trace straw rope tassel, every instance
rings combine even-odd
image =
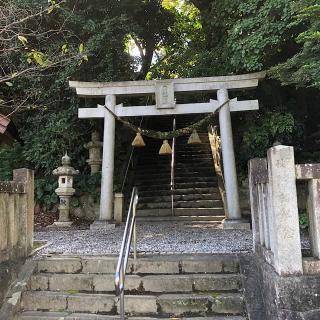
[[[201,144],[202,142],[196,130],[195,128],[189,138],[187,143],[190,144]]]
[[[145,147],[146,145],[140,132],[138,132],[137,131],[136,136],[133,141],[132,144],[133,147]]]
[[[172,150],[169,143],[168,144],[168,140],[163,140],[163,143],[159,151],[159,155],[167,155],[172,154]]]

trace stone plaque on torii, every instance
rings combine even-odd
[[[104,97],[106,107],[119,117],[153,116],[187,114],[206,113],[211,113],[215,111],[224,103],[229,100],[228,91],[235,90],[251,89],[257,87],[259,81],[266,77],[264,72],[248,74],[228,76],[176,79],[141,81],[109,82],[104,83],[98,82],[89,82],[69,81],[70,88],[75,88],[77,93],[81,97],[99,98]],[[258,110],[259,106],[258,100],[251,100],[239,101],[233,98],[219,110],[219,120],[222,149],[223,167],[224,171],[227,206],[226,218],[223,225],[227,228],[243,227],[239,202],[238,186],[234,152],[231,119],[230,112]],[[114,151],[115,133],[115,118],[103,105],[96,108],[79,108],[79,118],[104,118],[104,129],[100,209],[99,223],[106,226],[113,217],[113,198]],[[175,97],[176,92],[182,93],[203,92],[217,92],[217,100],[211,100],[205,103],[176,104]],[[156,105],[123,107],[123,104],[116,104],[116,96],[133,96],[136,95],[156,95]]]

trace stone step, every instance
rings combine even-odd
[[[119,316],[106,315],[102,315],[83,313],[54,312],[30,311],[26,311],[21,314],[18,320],[119,320]],[[183,316],[183,320],[199,320],[203,319],[212,320],[245,320],[245,318],[241,316],[224,316],[214,315],[216,316],[194,317],[184,317]],[[130,319],[135,320],[152,320],[156,319],[169,320],[173,318],[153,317],[130,317]],[[177,320],[182,320],[182,318],[174,318]]]
[[[209,176],[216,177],[213,166],[209,169],[188,170],[188,168],[187,168],[176,170],[174,172],[175,177],[183,177],[204,176]],[[161,170],[161,172],[155,172],[153,168],[153,170],[148,172],[148,177],[151,177],[155,179],[161,178],[163,175],[168,176],[172,175],[171,174],[170,168],[166,171]],[[144,178],[146,174],[147,173],[143,171],[145,170],[141,170],[141,172],[139,172],[134,176],[137,178]]]
[[[191,159],[191,161],[187,161],[184,159],[176,159],[175,166],[174,165],[175,172],[181,170],[186,170],[186,169],[190,171],[192,170],[196,171],[203,168],[209,169],[214,172],[213,161],[211,160],[209,161],[201,159],[194,159],[196,160]],[[152,171],[156,168],[158,170],[165,171],[163,172],[168,171],[167,172],[171,170],[171,161],[167,163],[159,161],[156,159],[152,159],[149,161],[139,162],[135,167],[135,172],[145,172],[148,170],[156,173],[160,171]]]
[[[125,310],[127,314],[134,315],[147,315],[170,316],[196,315],[225,314],[240,315],[244,312],[243,299],[240,293],[184,294],[140,295],[125,295]],[[76,312],[99,313],[119,314],[119,301],[114,295],[106,294],[73,293],[63,292],[58,292],[26,291],[22,297],[22,309],[25,311],[63,311]]]
[[[170,174],[171,172],[171,167],[170,163],[166,164],[162,164],[157,162],[153,162],[155,163],[139,164],[135,167],[135,170],[136,174],[154,173],[157,174],[161,173],[166,174]],[[175,168],[175,172],[183,171],[186,172],[196,172],[200,170],[214,172],[214,168],[210,161],[210,163],[204,162],[206,163],[197,162],[199,163],[176,163]]]
[[[204,164],[200,167],[199,165],[192,163],[176,163],[175,166],[175,172],[186,172],[191,171],[189,172],[210,171],[214,171],[214,167],[212,163],[212,162]],[[164,165],[160,165],[157,163],[141,165],[139,163],[135,168],[136,174],[140,174],[138,173],[144,174],[145,172],[158,174],[160,173],[154,170],[155,168],[159,168],[164,172],[162,173],[168,172],[170,175],[171,169],[171,162],[169,163]]]
[[[212,209],[216,208],[220,209],[223,208],[223,204],[221,200],[188,200],[186,201],[174,201],[174,208],[184,208],[188,209],[192,208],[195,209],[204,208],[208,208]],[[167,209],[172,207],[171,200],[167,202],[150,202],[138,203],[138,209]]]
[[[186,274],[163,275],[148,275],[144,276],[136,275],[127,275],[125,282],[125,288],[126,292],[160,293],[164,292],[169,293],[190,293],[200,291],[217,291],[221,292],[226,291],[237,291],[241,288],[240,280],[240,276],[236,274]],[[41,290],[44,291],[62,291],[66,292],[70,291],[79,292],[95,292],[114,293],[115,288],[114,283],[114,274],[70,274],[40,273],[32,276],[28,289],[35,291]]]
[[[239,262],[237,256],[233,255],[195,255],[192,256],[180,255],[166,255],[147,257],[139,257],[136,262],[130,258],[128,262],[127,274],[140,274],[144,275],[149,274],[195,274],[210,273],[214,274],[239,273]],[[41,258],[37,261],[37,273],[64,273],[75,274],[79,273],[84,274],[110,274],[114,275],[118,257],[116,256],[84,256],[80,257],[70,256],[53,256],[49,257]]]
[[[207,181],[205,182],[195,182],[175,183],[175,188],[176,190],[180,189],[199,188],[206,188],[217,187],[217,182],[211,182]],[[166,183],[168,184],[163,184],[145,185],[141,185],[137,188],[142,191],[155,190],[170,190],[170,183]]]
[[[162,314],[175,316],[190,315],[190,314],[197,315],[203,315],[207,314],[209,315],[213,313],[218,314],[226,314],[239,315],[244,312],[244,305],[243,298],[240,294],[234,293],[236,294],[213,293],[212,295],[200,294],[197,295],[193,294],[181,294],[177,295],[173,294],[169,294],[161,295],[157,300],[158,304],[161,308]]]
[[[188,141],[189,137],[181,138],[176,140],[176,143],[177,149],[190,149],[188,150],[197,149],[210,149],[210,142],[207,135],[203,135],[199,134],[201,141],[203,143],[195,145],[189,144],[188,145]]]
[[[225,217],[224,215],[210,216],[201,216],[197,215],[195,216],[147,216],[139,217],[138,216],[137,221],[143,223],[157,223],[168,222],[175,223],[194,224],[212,224],[214,225],[223,221]]]
[[[200,194],[201,193],[197,194],[191,194],[173,195],[174,201],[189,201],[194,200],[192,201],[199,200],[221,200],[221,198],[220,194],[216,193]],[[154,202],[154,203],[159,202],[169,202],[172,200],[171,195],[163,196],[160,195],[146,196],[139,194],[139,203],[143,203]]]
[[[193,182],[217,182],[217,178],[214,176],[209,177],[207,176],[184,176],[186,177],[175,176],[175,184],[182,183]],[[145,176],[145,177],[136,178],[135,180],[135,184],[138,185],[140,184],[153,182],[157,184],[165,183],[169,180],[170,183],[170,177],[160,177],[155,180],[154,177]]]
[[[213,158],[212,156],[212,152],[206,151],[201,151],[197,152],[193,151],[180,150],[180,151],[175,153],[175,159],[181,158],[185,159],[190,158],[190,159],[197,158],[206,158],[211,159],[211,162]]]
[[[208,144],[206,144],[205,143],[198,147],[189,147],[185,146],[182,144],[176,144],[176,147],[175,154],[185,153],[190,154],[192,153],[199,154],[197,153],[212,154],[209,142]],[[158,154],[160,147],[160,145],[148,145],[148,147],[142,150],[143,149],[140,150],[139,155],[143,156],[147,155],[159,157],[161,156]]]
[[[211,150],[206,148],[202,149],[195,150],[191,149],[180,149],[182,148],[175,150],[175,155],[208,155],[212,156],[212,154]]]
[[[216,195],[220,195],[219,190],[217,187],[213,187],[209,188],[204,187],[202,188],[196,188],[176,189],[174,191],[175,195],[192,195],[211,194],[214,196]],[[155,192],[154,191],[137,189],[139,190],[139,197],[143,197],[154,196]],[[156,194],[160,196],[171,196],[171,190],[166,189],[164,190],[157,190]]]
[[[180,155],[182,156],[176,156],[175,159],[175,165],[182,165],[189,166],[196,165],[200,163],[204,165],[208,166],[213,163],[212,157],[206,155],[188,156],[184,156]],[[164,159],[148,156],[149,157],[145,157],[138,162],[137,166],[140,167],[150,167],[153,165],[161,167],[167,167],[165,166],[171,167],[171,158],[169,159]]]
[[[171,164],[172,156],[172,154],[168,155],[160,155],[159,156],[158,151],[152,151],[148,150],[145,154],[140,154],[138,161],[139,164],[146,164],[151,161],[155,161],[165,163]],[[183,161],[186,161],[186,157],[190,159],[190,163],[192,163],[194,158],[205,159],[209,159],[212,163],[213,159],[212,153],[194,152],[181,152],[176,154],[175,155],[175,160],[179,159],[183,159]]]
[[[224,208],[220,207],[222,208],[174,208],[174,215],[177,216],[210,216],[220,216],[225,214],[224,212]],[[163,209],[159,209],[156,208],[152,209],[138,209],[137,211],[137,215],[138,217],[155,216],[160,216],[164,217],[167,216],[171,216],[172,214],[171,208]]]

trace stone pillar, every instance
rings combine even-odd
[[[230,229],[237,228],[249,228],[250,226],[242,220],[239,201],[238,185],[237,178],[235,160],[234,152],[232,128],[230,110],[229,104],[227,104],[221,108],[219,114],[219,119],[221,140],[223,164],[225,184],[227,205],[226,218],[223,223],[224,228]],[[228,100],[228,91],[225,89],[221,89],[217,91],[217,97],[219,104],[222,104]]]
[[[114,219],[116,223],[122,223],[123,213],[123,209],[124,197],[123,193],[115,193],[114,198]]]
[[[308,189],[309,189],[307,205],[309,220],[309,231],[311,243],[312,253],[314,258],[320,259],[320,201],[319,203],[320,197],[320,179],[312,179],[308,181]]]
[[[101,189],[100,208],[99,220],[94,222],[91,226],[91,229],[106,229],[115,226],[111,223],[113,218],[113,201],[114,195],[113,195],[114,161],[115,130],[115,119],[113,115],[107,110],[105,110],[104,121],[104,131],[103,148],[102,171]],[[105,104],[113,113],[115,108],[116,102],[116,95],[108,95],[105,99]]]
[[[295,275],[302,274],[302,258],[300,238],[296,183],[296,179],[293,147],[285,146],[276,146],[268,150],[268,176],[271,195],[272,207],[272,211],[268,214],[272,214],[273,228],[272,232],[273,240],[274,263],[276,271],[280,275]]]
[[[25,249],[25,257],[33,250],[33,243],[34,221],[34,171],[29,169],[24,168],[22,169],[17,169],[13,170],[13,178],[14,182],[20,182],[25,184],[26,194],[22,196],[26,199],[20,200],[22,204],[22,208],[24,211],[20,211],[18,219],[23,221],[23,227],[17,230],[21,233],[16,236],[19,238],[20,246]]]

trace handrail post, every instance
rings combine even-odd
[[[120,282],[122,285],[121,293],[120,294],[120,314],[121,320],[123,320],[125,319],[125,315],[124,300],[124,272],[122,268],[121,270],[120,277],[121,281]]]

